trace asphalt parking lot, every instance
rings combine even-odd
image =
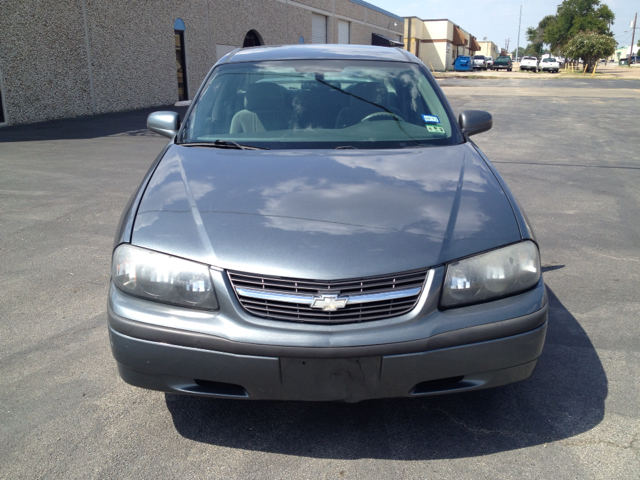
[[[494,116],[494,129],[473,138],[495,164],[526,211],[540,241],[544,275],[550,298],[550,321],[546,346],[532,378],[514,385],[472,393],[416,399],[369,401],[356,404],[225,401],[158,393],[132,388],[120,381],[110,352],[106,324],[106,308],[112,241],[121,210],[166,140],[144,129],[148,110],[0,129],[0,479],[63,478],[419,479],[466,478],[637,479],[640,475],[640,140],[637,130],[640,108],[640,80],[538,80],[442,79],[443,86],[456,113],[466,109],[489,110]]]

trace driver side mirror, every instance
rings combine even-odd
[[[147,126],[149,130],[169,138],[173,138],[177,134],[180,127],[180,118],[178,113],[170,111],[160,111],[158,112],[154,112],[149,115],[147,121]]]
[[[487,131],[491,129],[493,123],[491,114],[485,111],[473,110],[467,110],[460,113],[459,118],[459,124],[463,132],[464,133],[469,136]]]

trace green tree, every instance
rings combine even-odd
[[[514,59],[517,55],[518,58],[520,58],[525,55],[525,48],[523,47],[518,47],[518,49],[514,49],[511,53]]]
[[[587,66],[587,71],[592,72],[595,65],[600,58],[607,58],[615,52],[617,43],[614,38],[605,34],[600,34],[596,32],[580,32],[570,39],[565,46],[565,52],[568,57],[575,59],[581,58]]]
[[[609,26],[614,23],[615,16],[609,7],[598,0],[564,0],[558,7],[557,12],[553,19],[548,21],[544,29],[543,38],[544,43],[549,44],[551,51],[565,53],[564,48],[568,42],[580,32],[591,32],[601,35],[613,36]]]
[[[524,51],[524,55],[529,56],[534,56],[539,58],[542,55],[543,51],[542,44],[536,43],[529,43]]]
[[[531,47],[530,51],[539,52],[534,55],[539,56],[544,53],[544,45],[545,41],[544,38],[546,30],[556,21],[556,17],[552,15],[546,15],[539,23],[537,27],[529,27],[526,32],[526,36],[532,47]],[[533,54],[532,52],[527,54]]]
[[[525,50],[525,55],[530,55],[538,57],[542,54],[543,50],[543,44],[542,39],[539,35],[538,29],[534,27],[529,27],[526,32],[526,37],[529,42]]]

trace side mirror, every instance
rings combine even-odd
[[[481,133],[491,129],[493,123],[491,114],[485,111],[471,110],[467,110],[460,113],[459,118],[459,124],[465,134],[469,136]]]
[[[154,112],[149,115],[147,121],[147,126],[149,130],[169,138],[173,138],[178,132],[180,124],[180,118],[178,113],[170,111],[160,111],[158,112]]]

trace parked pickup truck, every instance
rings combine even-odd
[[[532,56],[526,56],[524,57],[523,57],[520,63],[520,70],[531,70],[535,72],[539,71],[538,70],[538,61],[536,57]]]
[[[481,70],[487,70],[487,66],[486,62],[485,57],[484,55],[475,55],[473,58],[473,68],[475,69],[477,68]]]
[[[492,69],[495,70],[505,69],[508,71],[512,71],[512,61],[511,57],[507,56],[498,56],[494,62],[493,61]]]
[[[540,63],[538,67],[540,71],[558,72],[560,68],[560,64],[556,58],[550,57],[548,58],[544,58]]]

